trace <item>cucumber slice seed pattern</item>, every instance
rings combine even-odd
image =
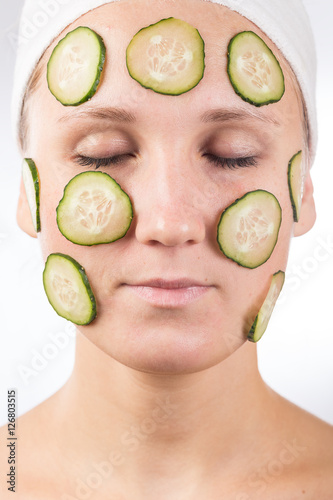
[[[59,316],[63,317],[72,322],[79,325],[86,325],[91,323],[96,316],[96,301],[84,269],[76,260],[67,255],[59,253],[54,253],[49,256],[46,262],[43,277],[44,288],[48,299],[50,303]]]
[[[105,172],[83,172],[72,179],[65,188],[64,195],[57,208],[57,221],[60,232],[70,241],[77,244],[89,246],[93,245],[113,242],[123,237],[129,229],[133,216],[132,204],[128,196],[114,179]]]
[[[190,90],[197,85],[204,75],[204,43],[197,29],[182,20],[171,17],[141,29],[132,39],[126,50],[126,62],[130,76],[137,81],[144,87],[152,90],[158,93],[172,95],[179,95]]]
[[[92,98],[95,93],[100,82],[102,72],[105,60],[106,49],[102,38],[95,32],[89,28],[81,26],[70,32],[57,44],[52,53],[47,66],[47,80],[49,89],[56,99],[65,106],[76,106],[85,102]]]
[[[93,191],[84,191],[78,196],[79,203],[75,211],[75,215],[77,216],[78,224],[80,224],[94,234],[98,234],[107,225],[112,206],[112,201],[103,190],[94,189]]]
[[[41,231],[40,214],[40,182],[38,170],[33,160],[29,158],[24,158],[22,165],[22,178],[26,193],[28,203],[32,218],[34,228],[37,233]]]
[[[78,295],[77,291],[75,290],[71,281],[55,273],[52,284],[55,291],[58,295],[61,302],[65,306],[70,310],[75,306],[77,301]]]
[[[225,209],[221,216],[218,226],[217,240],[222,251],[226,256],[241,266],[253,269],[261,265],[268,260],[274,249],[277,242],[282,216],[280,204],[274,195],[264,190],[257,190],[248,193]]]
[[[273,53],[262,39],[256,34],[250,31],[246,31],[238,34],[231,39],[228,48],[228,73],[230,81],[236,93],[244,100],[256,106],[261,106],[280,101],[285,91],[284,76],[280,65]]]
[[[261,338],[266,330],[271,316],[278,298],[281,292],[284,282],[285,278],[285,274],[283,271],[279,271],[273,275],[269,290],[266,297],[264,302],[252,326],[248,335],[248,340],[254,342],[258,342]]]
[[[193,58],[193,53],[180,42],[171,38],[163,37],[160,35],[155,35],[150,40],[150,44],[147,52],[149,57],[148,66],[150,70],[150,76],[158,82],[163,82],[166,78],[176,76],[181,71],[185,70],[188,64],[192,62]]]
[[[256,248],[265,241],[266,241],[269,235],[271,235],[274,229],[274,223],[267,220],[267,219],[259,208],[254,208],[240,217],[238,231],[236,235],[238,243],[244,246],[245,250],[250,250]]]

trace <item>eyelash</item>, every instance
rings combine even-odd
[[[123,162],[125,157],[133,156],[129,154],[126,155],[117,155],[112,157],[100,158],[95,158],[79,155],[75,160],[78,164],[84,167],[90,167],[94,166],[96,170],[102,167],[107,167],[111,165],[115,165],[119,164]]]
[[[228,158],[221,157],[210,154],[202,155],[206,157],[210,163],[212,163],[218,167],[223,168],[233,169],[251,167],[257,166],[257,161],[255,157],[250,157]],[[100,158],[95,158],[79,155],[75,160],[78,164],[84,167],[90,167],[94,166],[96,170],[102,167],[107,167],[111,165],[117,165],[122,163],[126,158],[134,156],[130,154],[124,154],[122,155],[117,155],[112,157]]]
[[[219,167],[231,169],[244,168],[249,167],[253,167],[257,166],[257,161],[255,157],[248,157],[230,158],[226,158],[217,156],[210,154],[205,154],[209,162],[214,164]]]

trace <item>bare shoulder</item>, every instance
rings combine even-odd
[[[261,434],[258,443],[252,442],[253,453],[250,467],[245,475],[245,479],[242,485],[243,496],[238,497],[244,500],[333,500],[333,427],[327,423],[295,405],[273,391],[269,389],[270,395],[266,402],[265,412],[260,423]]]
[[[308,418],[304,423],[303,431],[307,433],[304,440],[304,457],[303,466],[301,470],[300,479],[301,483],[308,484],[308,491],[313,495],[308,498],[319,498],[322,500],[332,500],[333,496],[333,426],[311,416],[313,418]]]
[[[54,433],[50,424],[52,412],[57,395],[55,395],[18,418],[15,423],[15,432],[11,436],[7,424],[0,428],[0,470],[6,474],[0,474],[0,500],[12,499],[14,494],[16,500],[43,500],[51,498],[50,492],[56,492],[57,486],[55,480],[58,470],[57,457],[47,452],[51,449],[56,450]],[[58,494],[53,498],[59,498]]]
[[[291,461],[290,474],[286,474],[286,481],[289,481],[291,486],[290,492],[295,488],[295,497],[290,496],[290,500],[301,498],[308,499],[332,500],[333,496],[333,426],[288,401],[283,398],[279,397],[281,410],[280,414],[283,419],[280,424],[285,434],[286,438],[282,443],[280,457],[281,461]]]

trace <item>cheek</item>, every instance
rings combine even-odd
[[[281,207],[282,219],[277,241],[273,251],[268,260],[254,269],[249,269],[241,268],[236,264],[231,262],[228,267],[225,256],[221,253],[221,269],[229,271],[231,276],[234,276],[234,282],[237,286],[234,290],[234,299],[244,306],[235,311],[235,318],[238,314],[242,314],[244,332],[250,329],[254,319],[266,297],[273,275],[279,271],[285,271],[287,266],[290,244],[293,231],[293,213],[289,193],[287,172],[289,159],[282,158],[279,163],[264,174],[255,177],[251,176],[239,182],[232,183],[229,187],[228,191],[231,203],[245,194],[259,189],[263,189],[273,194],[277,199]],[[280,169],[283,162],[285,165],[285,170]]]
[[[44,259],[51,253],[59,251],[65,253],[66,241],[61,234],[58,228],[56,220],[56,209],[63,195],[63,181],[59,180],[56,175],[53,175],[53,168],[52,171],[52,175],[50,175],[50,171],[46,171],[46,169],[40,168],[41,188],[40,206],[41,226],[41,232],[39,235],[39,239],[41,246]],[[45,165],[45,163],[38,162],[42,165]]]
[[[40,203],[41,225],[41,231],[38,236],[44,260],[52,253],[64,253],[77,260],[80,264],[84,266],[88,247],[85,247],[71,243],[61,233],[57,224],[57,208],[61,199],[63,198],[64,188],[74,175],[68,177],[68,172],[63,176],[55,164],[48,165],[48,170],[41,168],[40,172],[41,180],[41,196]]]
[[[66,178],[64,181],[64,174],[59,182],[53,182],[48,172],[46,180],[43,184],[43,188],[41,198],[41,231],[38,235],[39,242],[44,260],[52,253],[60,253],[65,254],[76,260],[85,270],[94,294],[99,301],[103,299],[104,296],[109,294],[114,281],[112,269],[117,262],[117,272],[120,280],[121,275],[125,275],[124,268],[125,261],[129,261],[130,256],[128,252],[128,247],[132,238],[123,238],[113,243],[89,246],[85,245],[76,244],[68,240],[60,231],[57,222],[57,208],[61,199],[63,198],[64,188],[72,178],[66,172]],[[43,171],[41,177],[43,181]]]

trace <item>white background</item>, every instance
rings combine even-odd
[[[332,291],[333,271],[333,203],[332,128],[333,62],[332,54],[333,40],[333,5],[331,0],[305,0],[316,38],[319,64],[317,97],[319,116],[319,148],[313,172],[318,219],[314,229],[304,237],[293,239],[285,287],[265,335],[258,345],[260,370],[265,381],[282,395],[323,419],[333,424],[333,295]],[[1,69],[0,92],[1,106],[0,123],[1,151],[0,174],[0,426],[6,422],[6,390],[13,387],[17,388],[19,414],[24,413],[59,389],[69,376],[72,368],[75,342],[70,325],[55,314],[45,298],[41,280],[43,265],[37,241],[28,237],[17,228],[15,216],[21,163],[10,129],[10,99],[15,53],[15,49],[10,41],[17,28],[22,0],[12,0],[2,4],[0,12],[0,53]]]

